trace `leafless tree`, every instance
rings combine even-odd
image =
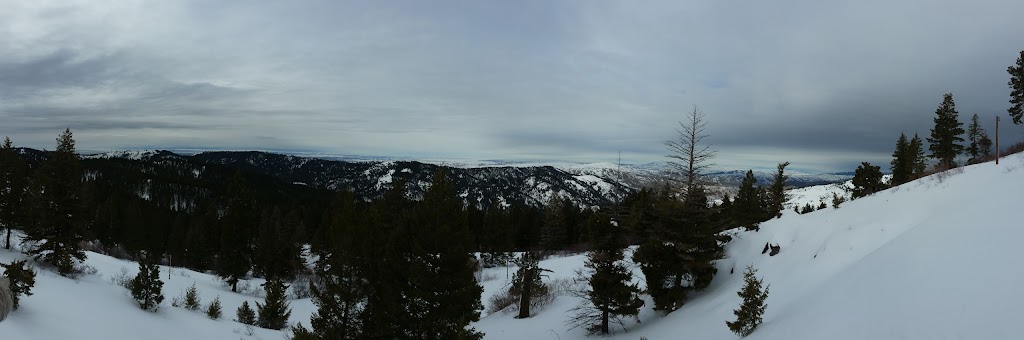
[[[707,133],[707,124],[704,113],[696,105],[684,121],[680,121],[677,131],[677,139],[666,141],[666,146],[670,153],[667,157],[671,159],[669,163],[673,170],[685,176],[682,180],[688,192],[698,185],[701,175],[710,167],[714,165],[709,161],[716,155],[709,144],[705,143],[705,139],[710,136]]]

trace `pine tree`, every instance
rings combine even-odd
[[[147,256],[141,256],[139,263],[139,273],[131,280],[130,284],[132,296],[139,304],[142,309],[156,311],[164,298],[162,291],[163,283],[160,278],[159,266],[150,262]]]
[[[6,136],[0,150],[0,222],[6,230],[5,249],[10,249],[11,243],[11,233],[13,229],[22,228],[25,224],[26,199],[27,171],[27,163],[17,155],[10,139]]]
[[[34,286],[36,273],[32,268],[27,265],[27,261],[23,260],[19,261],[14,261],[9,264],[0,264],[5,270],[4,276],[9,279],[9,286],[11,294],[12,309],[17,310],[19,305],[21,295],[28,296],[34,295],[31,290]]]
[[[762,321],[762,317],[767,306],[765,302],[769,292],[770,285],[764,287],[762,292],[763,280],[756,278],[756,270],[752,266],[748,266],[744,275],[744,286],[738,294],[743,300],[739,309],[733,311],[738,320],[731,322],[727,321],[726,323],[730,330],[742,337],[746,337],[752,333]]]
[[[916,133],[910,143],[908,148],[909,150],[908,154],[912,161],[911,172],[911,179],[919,178],[924,175],[927,167],[927,161],[923,147],[923,142]]]
[[[855,171],[855,175],[852,181],[854,187],[852,195],[855,198],[863,197],[884,189],[884,185],[882,182],[882,174],[879,166],[873,166],[867,162],[863,162]]]
[[[266,293],[265,304],[256,303],[258,311],[256,325],[263,328],[280,330],[287,326],[287,322],[291,312],[285,294],[287,288],[281,280],[270,280],[263,284]]]
[[[698,186],[694,190],[690,191],[682,201],[673,196],[669,188],[663,189],[656,199],[651,230],[645,241],[633,254],[633,261],[639,265],[647,283],[647,292],[654,301],[654,310],[671,312],[681,307],[685,302],[689,292],[702,290],[708,286],[715,273],[713,262],[723,256],[723,251],[719,243],[717,233],[719,224],[711,222],[712,211],[709,207],[706,195],[702,187]]]
[[[254,210],[251,191],[245,182],[240,173],[236,173],[229,183],[228,188],[228,201],[221,224],[220,251],[217,257],[216,273],[231,285],[232,292],[237,292],[237,283],[247,275],[252,266],[251,259],[251,232],[254,222],[252,217]]]
[[[563,206],[570,203],[564,202],[558,194],[552,194],[544,209],[544,217],[543,224],[541,228],[540,249],[546,253],[557,250],[564,244],[566,219],[563,213]]]
[[[892,173],[891,184],[894,186],[902,184],[907,182],[911,179],[913,170],[913,161],[910,154],[911,153],[910,144],[906,137],[902,132],[896,144],[896,148],[893,154],[893,158],[890,164],[890,168]]]
[[[286,235],[284,229],[284,218],[280,208],[274,208],[272,212],[264,215],[260,223],[258,241],[254,250],[254,270],[267,278],[280,278],[286,280],[295,279],[295,264],[301,261],[300,256],[301,248]],[[287,219],[297,219],[296,214],[288,214]],[[295,220],[289,224],[299,224]]]
[[[186,291],[184,298],[183,305],[184,308],[194,311],[198,311],[201,305],[201,302],[194,282]]]
[[[585,270],[581,271],[578,279],[588,284],[588,287],[574,293],[585,300],[570,311],[571,316],[567,323],[571,328],[583,327],[591,334],[609,334],[611,324],[623,325],[622,316],[636,317],[644,303],[639,297],[640,291],[637,283],[631,284],[632,274],[623,262],[625,244],[622,240],[622,230],[606,217],[598,217],[592,231],[592,236],[596,238],[596,248],[589,252],[585,265]]]
[[[255,313],[246,300],[242,302],[244,303],[236,310],[236,321],[243,324],[250,325],[256,325],[256,317]]]
[[[961,136],[965,132],[962,127],[963,123],[958,120],[958,116],[951,92],[944,95],[944,99],[935,112],[936,116],[934,119],[935,126],[931,131],[931,137],[928,138],[929,148],[931,152],[930,157],[936,159],[940,165],[946,168],[952,168],[958,166],[954,159],[963,152],[964,147],[958,143],[965,141]]]
[[[206,307],[206,313],[208,317],[215,320],[219,319],[222,315],[222,308],[221,303],[218,296]]]
[[[547,270],[539,267],[539,259],[540,255],[534,252],[525,252],[517,262],[519,268],[513,276],[509,291],[510,296],[519,297],[519,313],[516,318],[527,318],[531,317],[531,306],[537,298],[547,294],[548,288],[542,281],[542,273]]]
[[[448,170],[440,167],[435,174],[432,183],[421,202],[411,213],[411,223],[402,225],[393,235],[403,239],[407,246],[399,248],[400,259],[408,264],[407,282],[401,288],[401,296],[406,297],[403,306],[405,318],[403,325],[406,337],[428,339],[452,338],[467,339],[479,339],[483,334],[468,326],[479,319],[480,311],[483,307],[480,301],[482,287],[475,280],[476,265],[471,254],[474,247],[469,229],[462,217],[463,205],[461,198],[456,195],[454,184],[448,176]]]
[[[301,329],[293,332],[318,339],[356,339],[364,335],[363,322],[372,287],[367,281],[368,275],[375,265],[371,250],[378,246],[370,244],[373,236],[368,234],[366,215],[357,212],[354,195],[350,192],[344,191],[338,194],[331,207],[330,228],[327,235],[330,241],[330,252],[321,257],[316,266],[318,275],[322,281],[321,288],[312,287],[312,300],[318,309],[311,318],[312,330]]]
[[[1014,124],[1021,124],[1024,116],[1024,51],[1020,51],[1020,56],[1017,60],[1015,66],[1008,67],[1007,71],[1010,75],[1010,80],[1008,83],[1011,89],[1010,100],[1011,106],[1008,110],[1009,115],[1013,120]]]
[[[27,230],[26,240],[37,245],[28,253],[59,269],[59,274],[67,276],[73,273],[77,261],[85,260],[85,252],[78,246],[84,239],[82,217],[80,213],[81,203],[81,171],[72,132],[68,129],[57,138],[57,148],[43,164],[37,172],[38,178],[32,192],[37,194],[34,199],[35,213],[35,225]]]
[[[993,142],[984,131],[983,131],[979,140],[979,153],[982,161],[983,160],[987,159],[992,156],[992,150]]]
[[[785,182],[789,177],[785,175],[784,171],[786,166],[787,166],[791,163],[787,162],[778,164],[777,171],[773,178],[773,182],[769,188],[770,208],[771,216],[780,216],[785,204],[789,199],[785,189]]]
[[[985,131],[981,126],[978,114],[974,114],[971,119],[971,123],[968,125],[967,134],[967,138],[970,143],[967,149],[967,153],[970,157],[967,162],[971,164],[980,162],[986,154],[982,152],[983,146],[982,147],[983,138],[987,139]]]
[[[357,239],[365,245],[371,245],[369,249],[359,251],[367,257],[360,259],[366,267],[359,267],[360,271],[353,276],[365,278],[366,285],[371,288],[365,294],[367,300],[360,312],[361,332],[354,335],[366,338],[402,338],[407,336],[403,326],[410,324],[409,316],[405,309],[406,300],[402,298],[403,292],[409,289],[410,279],[408,263],[402,255],[412,247],[412,238],[418,237],[403,231],[412,223],[411,201],[407,197],[407,190],[404,178],[397,177],[392,186],[381,199],[375,201],[368,212],[367,223],[373,232],[363,234]],[[350,295],[359,298],[362,294],[357,290]]]
[[[752,170],[748,170],[741,184],[734,203],[735,218],[738,225],[744,227],[748,230],[754,230],[758,229],[759,223],[764,220],[765,213],[761,198],[761,188],[755,186],[757,180],[754,176]]]

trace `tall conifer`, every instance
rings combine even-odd
[[[931,137],[928,138],[929,148],[931,152],[930,157],[936,159],[941,166],[948,168],[957,167],[955,159],[959,154],[963,153],[964,146],[958,143],[965,141],[960,136],[964,134],[963,124],[958,119],[958,113],[951,93],[946,93],[944,97],[943,101],[935,111],[934,127],[931,131]]]
[[[1024,51],[1021,51],[1015,65],[1008,67],[1007,71],[1010,75],[1010,80],[1008,83],[1011,89],[1010,99],[1011,107],[1007,110],[1015,125],[1016,124],[1021,124],[1024,116]]]
[[[910,144],[907,139],[905,134],[901,133],[901,134],[897,141],[890,168],[892,175],[891,181],[892,185],[899,185],[911,180],[913,169],[913,161],[911,153]]]
[[[82,215],[80,211],[82,203],[81,190],[81,169],[71,129],[66,129],[57,139],[57,147],[36,173],[36,187],[31,190],[34,195],[34,225],[27,230],[26,240],[37,244],[28,253],[56,267],[61,275],[67,276],[73,273],[76,262],[86,259],[85,252],[78,246],[83,239],[84,225]]]
[[[26,223],[26,202],[27,166],[25,162],[16,152],[10,139],[6,136],[0,150],[0,223],[6,231],[4,249],[10,249],[11,241],[11,230],[18,228],[23,228]]]

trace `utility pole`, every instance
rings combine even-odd
[[[996,128],[995,141],[996,163],[998,166],[999,162],[1000,153],[999,142],[999,126],[1000,118],[997,114],[996,119]]]

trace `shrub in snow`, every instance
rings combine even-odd
[[[256,316],[254,310],[250,306],[247,301],[244,301],[242,305],[237,309],[236,314],[237,319],[235,321],[248,325],[255,325],[256,321]]]
[[[832,205],[834,209],[838,209],[842,203],[846,201],[845,197],[841,196],[836,193],[833,193]]]
[[[287,287],[279,280],[274,279],[266,282],[264,285],[266,292],[265,304],[256,303],[258,312],[257,322],[257,326],[269,329],[282,329],[287,326],[287,321],[291,312],[289,305],[286,300],[285,291]]]
[[[756,271],[752,266],[748,266],[744,275],[744,287],[737,294],[744,299],[739,309],[733,311],[738,320],[730,322],[728,320],[726,323],[730,330],[743,337],[751,334],[762,321],[762,315],[764,314],[766,307],[765,301],[768,295],[769,286],[765,286],[762,292],[763,281],[755,277]]]
[[[159,267],[155,264],[151,264],[144,260],[139,262],[140,269],[138,274],[131,282],[131,292],[133,297],[139,304],[142,309],[155,311],[163,300],[162,289],[163,283],[160,279],[159,274]]]
[[[21,261],[14,261],[9,264],[0,264],[5,270],[4,276],[8,281],[6,286],[0,286],[0,295],[5,294],[9,294],[7,298],[11,300],[5,304],[2,297],[0,297],[0,320],[3,320],[5,305],[7,309],[18,309],[21,295],[32,296],[31,289],[34,287],[36,272],[27,265],[27,261],[23,260]],[[8,291],[4,292],[5,288]]]
[[[222,309],[220,301],[218,295],[208,306],[206,309],[206,313],[210,318],[215,320],[219,319],[222,315]],[[194,285],[193,288],[194,290]]]
[[[195,311],[198,311],[201,305],[201,302],[198,296],[197,290],[194,282],[186,291],[185,296],[182,302],[184,308]]]

